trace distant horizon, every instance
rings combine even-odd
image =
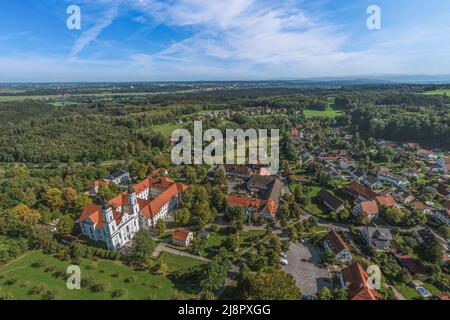
[[[0,82],[0,85],[8,85],[41,84],[118,84],[122,83],[125,84],[166,83],[170,84],[183,83],[235,83],[233,82],[246,83],[283,82],[303,82],[307,83],[322,82],[368,82],[368,84],[372,83],[399,84],[450,84],[450,74],[434,75],[417,75],[413,74],[409,75],[399,74],[394,74],[390,75],[377,75],[345,76],[341,77],[331,76],[301,78],[297,78],[249,79],[242,80],[238,79],[210,80],[206,79],[202,80],[145,80],[140,81],[130,80],[104,81],[33,81],[11,82]]]

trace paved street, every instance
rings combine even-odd
[[[318,251],[313,244],[308,242],[304,244],[298,243],[292,243],[290,249],[287,254],[287,258],[289,262],[289,266],[282,266],[283,270],[293,275],[297,285],[301,290],[304,295],[315,295],[322,287],[328,287],[332,290],[332,281],[330,273],[326,267],[321,267],[321,258]]]

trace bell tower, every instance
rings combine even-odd
[[[128,195],[127,193],[128,201],[128,214],[131,215],[138,215],[140,210],[139,211],[139,206],[134,188],[130,184],[128,188]]]

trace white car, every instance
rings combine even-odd
[[[283,252],[281,252],[280,255],[282,258],[287,259],[287,254]]]
[[[280,261],[281,264],[285,266],[289,265],[288,264],[288,260],[283,258],[281,258]]]

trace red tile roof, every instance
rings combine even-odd
[[[237,195],[229,195],[227,199],[227,200],[228,205],[238,206],[248,208],[252,208],[257,209],[261,207],[262,203],[261,199],[243,196]]]
[[[378,196],[377,195],[376,200],[380,206],[384,206],[387,207],[392,206],[396,204],[396,202],[392,196],[388,195],[383,195],[385,196]]]
[[[431,155],[433,152],[429,150],[423,149],[421,149],[417,151],[418,154],[429,155]]]
[[[428,207],[426,205],[419,201],[416,201],[412,203],[412,205],[416,210],[420,210],[420,211],[428,209]]]
[[[101,212],[101,206],[93,204],[89,204],[87,205],[86,205],[79,220],[80,222],[84,222],[85,221],[89,218],[94,225],[98,228],[103,228],[104,224],[103,218]],[[113,216],[116,222],[116,224],[119,224],[122,218],[123,213],[113,210]]]
[[[148,203],[148,205],[141,209],[141,213],[146,217],[151,219],[160,212],[161,208],[173,199],[177,194],[185,191],[188,187],[185,185],[176,183],[174,184],[166,190],[161,193],[158,197]]]
[[[186,241],[188,237],[191,232],[185,229],[181,228],[175,228],[172,234],[172,238],[175,240],[180,241]]]
[[[298,136],[298,129],[296,128],[291,128],[291,136],[296,137]]]
[[[86,219],[90,217],[91,221],[95,224],[97,224],[98,223],[100,219],[99,218],[100,214],[99,214],[101,210],[101,206],[94,204],[87,204],[84,208],[82,212],[81,216],[79,220],[81,221],[85,221]]]
[[[370,201],[365,201],[361,202],[361,204],[362,212],[365,213],[369,215],[378,213],[378,207],[376,201],[372,200]]]
[[[370,200],[375,198],[378,194],[369,188],[356,181],[352,181],[348,186],[347,184],[347,188],[351,193],[363,196],[365,198]]]
[[[151,187],[155,187],[164,191],[155,199],[151,201],[137,198],[138,204],[142,214],[149,218],[153,218],[160,211],[163,206],[171,200],[174,196],[187,190],[188,186],[180,183],[176,183],[172,180],[164,177],[160,177],[155,179],[147,177],[133,187],[134,191],[139,194],[146,189]],[[101,214],[101,206],[90,204],[84,207],[84,209],[80,218],[80,221],[85,221],[88,217],[99,228],[103,228],[103,220]],[[116,210],[121,208],[120,207],[128,205],[128,192],[124,192],[107,201],[113,209],[114,217],[117,223],[120,223],[122,213]]]
[[[270,215],[274,218],[276,217],[277,212],[278,208],[278,204],[274,201],[271,199],[269,199],[266,204],[265,208],[262,210],[271,214]]]
[[[348,246],[342,238],[333,230],[327,234],[325,238],[328,243],[333,251],[337,254],[343,251],[344,250],[349,250]]]
[[[377,292],[373,289],[368,286],[366,273],[360,264],[358,262],[348,267],[344,268],[341,272],[345,287],[347,291],[348,297],[351,300],[377,300],[378,296]]]

